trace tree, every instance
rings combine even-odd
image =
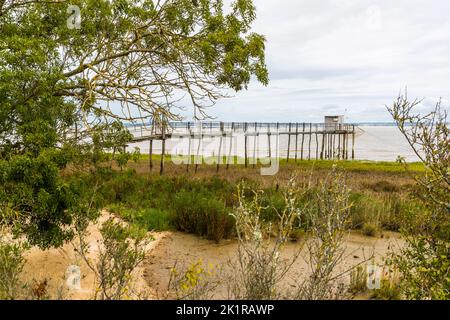
[[[267,84],[268,78],[264,55],[265,37],[251,32],[251,24],[255,18],[255,8],[251,0],[235,0],[228,11],[221,0],[170,0],[162,1],[140,0],[75,0],[71,1],[57,0],[0,0],[0,135],[0,209],[3,222],[8,223],[16,217],[17,234],[29,235],[32,243],[44,247],[57,246],[73,236],[69,228],[76,214],[86,215],[82,208],[83,190],[62,180],[58,172],[86,155],[97,158],[98,144],[91,142],[112,123],[143,122],[153,119],[178,120],[177,109],[187,106],[186,97],[199,119],[207,116],[205,109],[225,95],[223,89],[228,88],[238,91],[246,88],[253,74],[262,84]],[[73,24],[73,19],[77,20],[78,8],[81,20],[80,28]]]
[[[420,213],[420,217],[412,217],[415,223],[411,223],[409,228],[403,230],[407,242],[400,255],[394,256],[394,264],[403,274],[402,289],[407,298],[418,299],[448,299],[450,295],[450,175],[450,143],[447,113],[439,101],[433,111],[425,115],[414,114],[414,108],[421,104],[420,100],[409,101],[406,95],[400,95],[389,110],[398,127],[418,157],[426,167],[425,175],[416,178],[419,187],[414,195],[422,201],[426,207],[426,211]]]

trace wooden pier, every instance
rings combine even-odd
[[[257,160],[257,146],[256,139],[265,139],[268,145],[266,157],[270,159],[275,155],[286,159],[286,162],[310,159],[331,159],[342,160],[355,159],[355,125],[351,124],[309,123],[264,123],[256,122],[252,123],[246,122],[168,122],[163,125],[138,125],[128,126],[128,129],[133,136],[133,143],[149,142],[149,162],[150,170],[153,170],[154,141],[161,141],[161,154],[160,173],[164,173],[164,160],[166,153],[166,141],[172,139],[188,139],[189,151],[188,155],[189,160],[186,166],[187,172],[191,163],[191,156],[198,160],[201,156],[200,151],[200,146],[203,139],[210,138],[219,139],[219,145],[216,154],[218,159],[217,164],[217,170],[219,170],[221,157],[227,157],[225,168],[229,168],[233,141],[236,136],[243,136],[244,164],[247,168],[250,163],[255,167]],[[277,143],[274,147],[273,137],[288,139],[284,150],[272,150],[281,147]],[[195,154],[190,153],[194,145],[197,141],[197,150]],[[229,154],[225,154],[224,149],[228,140]],[[199,161],[195,161],[195,170],[198,169]]]

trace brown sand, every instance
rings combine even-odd
[[[37,248],[33,248],[27,251],[25,255],[26,261],[23,274],[23,280],[31,284],[47,280],[48,286],[47,291],[52,299],[56,299],[60,298],[81,300],[93,298],[96,288],[95,278],[94,274],[76,251],[75,246],[76,242],[66,243],[62,248],[43,251]],[[104,211],[96,224],[90,225],[88,229],[89,235],[86,240],[89,244],[89,253],[88,258],[95,261],[98,250],[101,237],[99,226],[111,216]],[[79,266],[81,270],[81,290],[68,290],[65,284],[67,268],[72,265]],[[140,291],[146,291],[151,299],[153,296],[153,291],[147,286],[143,276],[143,268],[140,268],[136,271],[134,284],[136,289]],[[159,241],[165,237],[168,233],[149,233],[154,239],[146,249],[150,253],[154,247],[158,245]]]
[[[147,292],[150,299],[161,298],[166,291],[170,277],[170,270],[175,264],[181,269],[200,260],[206,265],[212,265],[220,268],[223,275],[231,271],[229,261],[235,257],[237,242],[233,240],[224,240],[219,244],[188,234],[177,232],[151,233],[154,239],[147,248],[148,256],[144,263],[135,274],[135,284],[138,290],[143,290]],[[30,283],[34,280],[39,281],[46,279],[48,283],[48,290],[52,298],[79,299],[91,299],[95,292],[96,287],[94,274],[74,250],[74,243],[69,243],[61,248],[44,251],[34,248],[25,253],[26,262],[24,270],[24,279]],[[380,264],[391,250],[397,250],[403,242],[398,234],[385,232],[382,238],[371,238],[363,236],[356,232],[351,232],[347,237],[345,259],[338,269],[338,273],[359,263],[370,256],[371,252],[375,252],[375,260]],[[286,279],[286,285],[291,285],[308,274],[308,265],[305,260],[306,252],[304,247],[298,260],[293,266]],[[67,268],[72,265],[81,267],[82,277],[81,284],[82,290],[68,290],[65,286],[65,276]],[[110,216],[104,212],[102,216],[96,224],[89,227],[90,258],[95,259],[98,248],[98,243],[101,238],[98,226]],[[301,243],[291,243],[286,246],[283,255],[286,259],[299,249]],[[227,298],[225,285],[220,287],[214,295],[215,298]],[[62,297],[55,293],[61,291]]]
[[[148,256],[144,269],[144,275],[149,286],[155,289],[157,293],[162,294],[167,291],[168,284],[170,277],[170,270],[176,265],[180,270],[194,263],[201,261],[205,266],[212,265],[221,270],[221,275],[233,272],[230,262],[234,260],[237,247],[237,241],[223,241],[219,244],[187,234],[175,232],[165,236]],[[397,233],[385,232],[381,238],[366,237],[356,232],[350,232],[347,237],[345,244],[346,248],[343,262],[336,270],[338,274],[364,261],[373,253],[376,264],[382,264],[384,259],[391,250],[398,250],[403,242]],[[309,266],[305,259],[308,250],[303,245],[300,256],[287,275],[284,285],[291,286],[305,278],[309,271]],[[284,248],[283,258],[288,258],[298,251],[302,243],[291,243]],[[227,289],[225,285],[218,288],[214,298],[227,299]],[[349,281],[349,274],[342,277],[343,281]]]

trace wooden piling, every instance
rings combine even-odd
[[[338,143],[337,156],[340,161],[341,158],[341,135],[339,131],[338,134]]]
[[[200,150],[202,141],[203,133],[201,133],[198,139],[197,154],[196,152],[195,163],[195,173],[197,173],[200,160]]]
[[[300,124],[296,123],[296,131],[295,146],[295,161],[297,164],[298,154],[298,133],[299,135],[298,129],[298,125]]]
[[[162,175],[164,172],[165,160],[164,162],[165,154],[165,145],[166,141],[165,137],[163,137],[162,142],[162,150],[160,166],[160,174]]]
[[[308,160],[312,159],[311,158],[311,148],[312,132],[312,123],[310,123],[309,137],[308,152]]]
[[[255,132],[254,141],[253,158],[253,168],[257,167],[256,166],[257,160],[256,154],[257,150],[257,143],[258,137],[257,128],[257,124],[255,121]]]
[[[320,159],[322,160],[324,159],[324,155],[325,141],[325,134],[323,131],[322,135],[322,139],[321,152]]]
[[[244,125],[244,136],[245,144],[244,142],[245,154],[245,168],[249,167],[248,166],[248,162],[247,147],[247,142],[248,144],[247,139],[248,141],[247,132],[247,128],[248,124],[246,122]]]
[[[227,161],[226,169],[228,170],[230,165],[231,155],[232,155],[232,151],[233,133],[235,129],[235,125],[234,122],[232,122],[231,127],[230,140],[229,138],[230,143],[229,152],[228,156]]]
[[[186,172],[189,173],[189,167],[192,159],[191,158],[191,151],[192,145],[191,147],[192,139],[192,135],[190,127],[190,123],[188,121],[187,128],[189,136],[188,149],[188,160],[186,166]]]
[[[355,128],[353,124],[352,137],[352,160],[356,159],[355,158]]]
[[[289,123],[288,130],[289,130],[288,133],[288,141],[287,158],[287,163],[289,163],[290,153],[291,136],[291,123]]]
[[[331,159],[335,160],[335,134],[333,133],[330,138],[331,140]]]
[[[318,131],[318,126],[316,123],[315,127],[316,149],[316,154],[315,158],[316,160],[319,159],[319,148]]]
[[[304,159],[303,154],[304,150],[304,146],[305,130],[305,123],[303,123],[302,126],[302,135],[301,150],[301,160],[303,160]]]

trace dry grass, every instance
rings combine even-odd
[[[171,161],[166,161],[165,166],[164,175],[169,176],[177,176],[184,175],[194,179],[201,179],[213,176],[217,176],[228,181],[236,183],[243,179],[255,181],[261,184],[261,187],[285,186],[295,170],[299,182],[306,182],[310,181],[317,182],[327,175],[334,163],[331,161],[304,161],[297,163],[282,163],[278,174],[274,176],[261,176],[259,166],[254,167],[250,166],[246,168],[242,165],[230,166],[227,170],[226,167],[221,165],[218,172],[216,166],[208,165],[199,165],[196,173],[195,170],[195,165],[191,165],[188,172],[187,166],[174,165]],[[348,186],[353,190],[364,190],[376,192],[401,192],[405,190],[409,190],[414,184],[414,174],[420,173],[420,168],[414,165],[417,170],[412,173],[405,170],[402,165],[394,163],[356,162],[344,161],[346,162],[337,162],[338,167],[345,169],[345,176]],[[130,162],[127,168],[132,168],[140,175],[159,175],[159,159],[154,160],[153,172],[150,172],[148,158],[135,162]]]

